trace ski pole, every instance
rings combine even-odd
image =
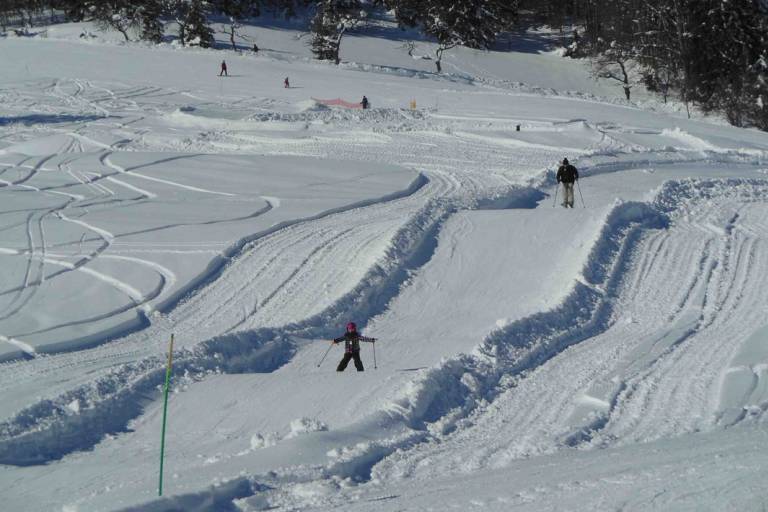
[[[576,180],[577,188],[578,188],[582,203],[583,207],[586,208],[583,197],[580,187],[579,182],[580,181]]]
[[[377,369],[376,357],[375,346],[375,339],[373,343],[372,342],[373,348],[373,353],[374,365],[374,369]]]
[[[162,423],[160,459],[160,467],[159,478],[158,495],[163,496],[163,477],[164,455],[166,425],[168,397],[169,385],[171,377],[173,357],[174,334],[171,334],[167,366],[164,389],[164,399]]]
[[[318,369],[330,351],[333,347],[333,343],[331,343],[331,344],[321,359],[317,365]]]
[[[555,208],[557,199],[557,195],[559,190],[559,183],[557,183],[556,188],[555,198],[553,204],[553,208]]]

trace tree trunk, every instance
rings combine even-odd
[[[130,40],[127,30],[120,26],[116,26],[115,28],[124,36],[126,42],[130,42]]]
[[[340,49],[342,40],[344,35],[346,31],[346,27],[343,27],[338,34],[334,47],[334,56],[335,64],[338,65],[340,64]]]
[[[630,98],[630,91],[629,78],[624,62],[619,61],[619,65],[623,75],[623,80],[624,84],[623,87],[626,98],[629,102]]]
[[[689,96],[690,84],[690,70],[688,58],[687,46],[683,35],[685,31],[683,14],[680,8],[679,0],[674,0],[674,6],[676,14],[676,21],[677,35],[679,48],[678,48],[683,70],[683,88],[682,93],[684,102],[686,107],[687,116],[690,120]]]
[[[437,56],[435,63],[437,71],[437,73],[442,73],[442,69],[441,62],[442,56],[444,49],[440,48],[439,47],[436,51],[436,58]]]

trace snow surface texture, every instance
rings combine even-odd
[[[254,54],[118,44],[81,25],[52,26],[44,38],[1,39],[0,63],[18,73],[0,79],[0,187],[2,214],[0,321],[0,493],[8,510],[73,511],[108,510],[605,510],[762,510],[768,503],[763,482],[768,402],[768,134],[678,117],[645,100],[642,107],[614,98],[622,93],[590,79],[581,63],[538,52],[535,33],[522,51],[479,53],[457,48],[446,56],[447,75],[435,75],[429,61],[408,58],[384,24],[376,37],[351,36],[341,52],[349,61],[339,67],[311,61],[295,31],[281,27],[253,29],[262,51]],[[342,350],[327,345],[351,319],[378,343],[363,346],[366,372],[333,372]],[[165,349],[171,332],[176,335],[163,499],[156,497]],[[553,168],[565,155],[579,167],[576,209],[560,209]],[[356,100],[366,94],[373,104],[366,112],[318,105],[310,97]],[[233,76],[215,76],[223,55]]]

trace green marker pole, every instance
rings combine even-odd
[[[159,486],[158,495],[162,497],[163,491],[163,472],[164,452],[166,425],[168,397],[169,384],[171,375],[173,346],[174,340],[174,335],[171,334],[167,368],[165,380],[164,393],[164,401],[162,425],[161,444],[160,463]]]

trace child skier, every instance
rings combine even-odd
[[[346,327],[346,333],[342,336],[334,339],[331,343],[336,344],[341,342],[345,342],[345,353],[337,368],[337,372],[343,372],[352,358],[356,368],[360,372],[364,371],[363,364],[360,358],[360,342],[375,342],[376,338],[365,337],[360,335],[357,331],[355,322],[349,322]]]

